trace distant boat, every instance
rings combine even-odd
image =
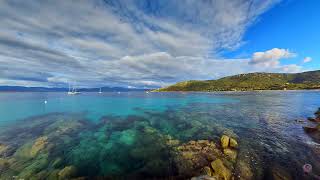
[[[99,93],[100,95],[102,92],[101,87]]]
[[[73,87],[72,90],[69,84],[69,90],[67,94],[70,95],[77,95],[81,93],[79,92],[77,92],[76,88]]]

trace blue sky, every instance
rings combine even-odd
[[[320,32],[319,13],[320,1],[281,0],[183,0],[152,0],[129,0],[55,1],[34,1],[2,0],[0,4],[0,78],[0,85],[16,85],[31,86],[66,87],[69,83],[84,87],[115,86],[152,88],[169,85],[181,81],[193,79],[214,79],[239,73],[260,72],[286,72],[290,73],[320,69],[318,42],[320,42]]]
[[[283,47],[298,53],[298,56],[287,61],[283,61],[283,64],[293,63],[302,65],[304,70],[316,70],[320,69],[320,65],[319,61],[320,55],[318,50],[318,42],[320,42],[320,24],[319,20],[320,14],[319,7],[320,9],[320,2],[311,0],[303,1],[292,0],[290,1],[284,1],[273,8],[269,11],[260,16],[258,21],[252,27],[248,29],[243,38],[247,43],[235,51],[226,53],[226,56],[231,57],[243,54],[251,54],[257,51],[261,51],[273,48],[274,47]],[[308,63],[300,64],[305,57],[312,57],[313,60]]]

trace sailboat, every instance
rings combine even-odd
[[[100,95],[102,92],[101,87],[99,93]]]
[[[67,94],[70,95],[76,95],[81,93],[79,92],[78,91],[77,93],[76,88],[72,87],[72,90],[69,83],[69,90]]]

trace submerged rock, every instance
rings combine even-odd
[[[317,132],[318,130],[318,128],[316,127],[304,126],[303,128],[305,132],[310,133]]]
[[[223,150],[224,154],[233,161],[236,161],[237,157],[237,151],[229,148],[227,148]]]
[[[213,173],[210,167],[209,166],[205,166],[203,169],[203,174],[210,176],[214,175],[213,174]]]
[[[9,147],[8,146],[4,144],[0,144],[0,155],[5,154],[3,153],[7,151]]]
[[[58,120],[55,122],[46,127],[44,131],[44,134],[46,134],[50,137],[59,136],[76,132],[80,131],[84,126],[83,122],[78,120],[74,120],[60,119],[62,120]],[[68,118],[72,118],[70,117],[65,117]]]
[[[177,154],[175,158],[175,161],[180,174],[183,174],[195,176],[194,179],[200,179],[206,177],[210,177],[211,179],[215,179],[220,180],[218,179],[229,180],[232,176],[232,172],[234,168],[234,164],[237,158],[237,151],[229,146],[221,151],[221,149],[216,147],[214,143],[210,141],[206,140],[199,140],[197,141],[190,141],[177,147]],[[228,138],[227,136],[224,136],[224,140]],[[204,175],[206,176],[199,176]]]
[[[193,177],[192,176],[191,180],[219,180],[217,178],[206,175],[201,175],[203,176]]]
[[[224,180],[230,180],[232,175],[230,170],[225,166],[222,160],[218,159],[217,159],[211,163],[211,166],[214,171],[214,175],[217,175],[218,177],[223,179]]]
[[[308,117],[307,119],[312,122],[320,122],[320,117],[312,118],[314,117]]]
[[[276,166],[277,167],[273,167],[272,170],[272,176],[274,180],[292,180],[292,178],[290,174],[286,171],[280,167]]]
[[[60,157],[56,158],[52,163],[51,166],[55,168],[56,168],[62,165],[63,162],[61,158]]]
[[[37,156],[37,153],[45,148],[48,143],[48,137],[44,136],[40,137],[35,141],[35,142],[32,147],[30,151],[30,154],[33,158],[36,154]]]
[[[222,155],[221,151],[217,148],[216,147],[214,143],[207,140],[201,140],[197,141],[190,141],[177,147],[176,150],[174,160],[179,172],[179,174],[194,175],[199,175],[201,170],[204,167],[210,164],[210,162],[218,158],[218,157],[222,157]]]
[[[180,141],[176,139],[173,139],[173,137],[169,135],[164,136],[166,137],[166,145],[171,146],[175,146],[180,144]]]
[[[242,180],[249,180],[253,179],[254,174],[253,173],[249,163],[244,160],[240,159],[242,160],[238,160],[236,166],[236,172],[238,176],[239,179]]]
[[[69,179],[75,176],[76,174],[76,168],[73,166],[66,166],[66,167],[59,171],[58,173],[59,179],[65,180],[63,179]]]
[[[9,164],[8,160],[1,158],[0,159],[0,173],[4,171],[8,168],[10,164]]]
[[[48,157],[47,155],[43,154],[41,154],[41,155],[34,159],[35,160],[30,161],[26,164],[27,166],[20,170],[18,169],[23,167],[15,166],[11,166],[11,168],[15,169],[20,171],[18,177],[20,177],[26,179],[31,179],[29,178],[36,176],[34,175],[38,173],[47,167],[49,162]]]

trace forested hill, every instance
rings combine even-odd
[[[155,90],[156,91],[240,91],[263,90],[288,90],[311,89],[320,89],[320,70],[316,71],[312,71],[300,73],[255,73],[241,74],[233,76],[226,77],[216,80],[197,81],[195,80],[180,82],[171,86],[166,87]]]

